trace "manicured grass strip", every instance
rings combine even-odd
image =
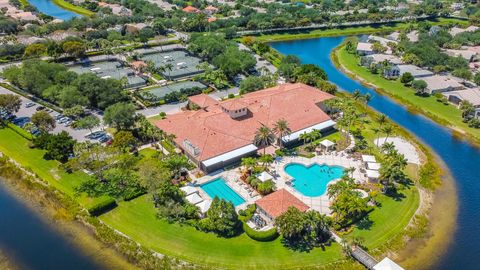
[[[308,32],[302,32],[270,34],[256,36],[257,40],[267,42],[291,40],[297,40],[302,39],[323,37],[332,36],[356,35],[363,34],[374,33],[389,32],[402,29],[412,25],[412,23],[401,22],[403,23],[390,23],[381,25],[349,27],[340,27],[328,29],[319,29]],[[429,22],[434,25],[458,24],[466,26],[468,21],[452,18],[438,18],[425,21]]]
[[[229,239],[221,238],[211,234],[200,232],[192,227],[175,224],[170,224],[157,218],[155,209],[148,194],[128,202],[120,202],[118,207],[99,218],[110,226],[127,235],[139,243],[158,252],[192,262],[216,267],[234,269],[277,269],[300,268],[311,268],[315,266],[323,266],[344,259],[340,245],[335,243],[323,250],[317,247],[309,252],[295,252],[284,247],[279,238],[271,242],[259,242],[251,239],[245,234]]]
[[[372,223],[370,227],[362,228],[356,227],[353,232],[348,235],[348,237],[356,236],[364,238],[364,245],[370,249],[373,249],[385,243],[404,231],[410,220],[413,216],[419,205],[419,194],[415,186],[399,192],[406,197],[395,200],[384,195],[379,195],[376,200],[382,205],[371,212],[369,216]]]
[[[480,129],[469,128],[468,125],[462,121],[461,112],[459,109],[452,105],[446,105],[437,101],[435,97],[423,97],[416,95],[413,89],[405,86],[397,80],[388,80],[377,74],[372,74],[370,71],[363,67],[358,65],[358,60],[357,56],[348,53],[344,46],[338,50],[336,54],[339,64],[362,79],[378,87],[380,91],[390,95],[404,104],[409,105],[411,110],[421,112],[433,119],[444,124],[449,125],[470,135],[474,138],[478,140],[480,139]]]
[[[82,15],[92,17],[95,13],[91,11],[86,9],[79,6],[77,6],[63,0],[52,0],[56,5],[65,9],[76,13]]]
[[[9,128],[4,128],[0,130],[0,151],[17,162],[23,167],[31,171],[36,174],[42,179],[59,190],[70,196],[75,197],[74,188],[90,177],[86,174],[82,172],[75,172],[70,174],[58,168],[59,162],[52,160],[45,160],[43,157],[45,151],[28,147],[30,142]],[[77,198],[78,202],[86,207],[102,201],[108,197],[89,198],[84,195]]]

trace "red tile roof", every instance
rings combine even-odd
[[[196,13],[200,11],[200,10],[192,6],[188,6],[182,9],[184,12],[191,13]]]
[[[198,94],[200,95],[190,96],[188,99],[190,102],[195,104],[201,108],[205,108],[209,106],[216,105],[218,104],[218,101],[214,99],[206,94]]]
[[[257,130],[262,124],[272,128],[279,119],[286,119],[292,132],[298,131],[329,120],[329,116],[321,110],[317,103],[333,98],[333,96],[316,88],[298,83],[296,84],[285,84],[255,92],[246,94],[239,98],[211,104],[206,109],[194,111],[185,111],[167,116],[167,118],[156,122],[157,127],[171,134],[176,134],[175,142],[181,147],[186,139],[199,149],[200,153],[195,158],[199,161],[203,161],[248,145],[252,144]],[[232,102],[246,105],[248,110],[247,116],[235,119],[231,118],[228,114],[222,111],[222,106],[228,106]],[[204,96],[198,97],[194,96],[189,100],[201,100],[207,98]]]
[[[289,207],[294,207],[303,212],[308,210],[309,208],[307,205],[283,188],[279,190],[274,192],[254,202],[267,213],[271,218],[276,218],[281,215],[287,211]]]

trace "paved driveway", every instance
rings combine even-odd
[[[62,132],[60,131],[65,131],[69,133],[75,140],[80,141],[84,141],[88,140],[84,137],[91,132],[88,130],[74,129],[70,127],[67,127],[62,124],[57,123],[55,129],[51,132],[56,134]],[[38,104],[32,107],[27,108],[25,105],[30,102],[34,102],[20,95],[19,95],[22,101],[22,104],[19,110],[15,115],[18,117],[30,117],[36,112],[36,108],[39,106]],[[5,88],[0,87],[0,94],[13,94],[17,95],[17,94]],[[55,116],[59,114],[59,113],[54,111],[49,113],[52,114],[50,115]],[[97,117],[101,117],[98,114]]]

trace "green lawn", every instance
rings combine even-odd
[[[149,196],[145,195],[129,202],[121,202],[118,207],[100,217],[105,223],[126,234],[133,239],[143,245],[161,253],[195,263],[232,269],[253,269],[298,268],[303,267],[307,268],[315,266],[324,265],[343,259],[341,247],[335,243],[323,251],[320,247],[308,252],[294,252],[284,247],[278,239],[272,242],[256,242],[244,234],[230,239],[221,238],[214,235],[201,232],[189,226],[181,226],[177,224],[170,224],[157,218],[155,210]]]
[[[78,14],[85,16],[93,16],[95,13],[82,7],[75,5],[63,0],[53,0],[54,3],[60,7],[65,8],[63,9],[69,10]]]
[[[477,140],[480,140],[480,129],[469,128],[468,125],[462,121],[461,113],[459,109],[452,105],[444,105],[443,103],[436,101],[436,98],[432,96],[428,97],[416,96],[414,90],[405,86],[397,80],[388,80],[377,74],[373,74],[365,68],[358,65],[358,60],[357,56],[348,53],[344,46],[338,50],[336,54],[339,64],[343,65],[348,70],[355,74],[366,81],[378,87],[380,91],[390,95],[404,104],[409,105],[412,110],[421,112],[434,119],[461,132],[466,133]]]
[[[360,228],[358,225],[350,235],[349,233],[348,237],[355,236],[364,238],[364,245],[370,249],[376,248],[393,238],[403,231],[410,221],[419,205],[419,193],[415,187],[411,187],[411,188],[400,191],[400,193],[406,196],[400,200],[394,200],[384,195],[378,195],[377,200],[382,205],[369,214],[371,222],[370,227]]]
[[[327,29],[321,29],[313,30],[308,32],[284,33],[272,34],[260,35],[256,37],[258,41],[270,42],[275,41],[294,40],[310,38],[314,38],[332,36],[354,35],[372,33],[389,32],[405,28],[412,23],[391,23],[387,24],[372,26],[344,27]],[[431,24],[436,25],[442,25],[456,23],[464,26],[468,25],[468,21],[458,19],[450,18],[438,18],[436,19],[428,20]]]
[[[51,160],[45,160],[43,157],[45,151],[28,147],[30,142],[9,128],[0,129],[0,152],[13,159],[25,168],[30,170],[59,190],[73,197],[75,196],[74,187],[78,186],[90,176],[82,172],[77,172],[69,174],[58,168],[59,162]],[[85,196],[81,196],[78,200],[80,204],[87,206],[98,202],[104,199],[104,197],[94,198],[89,198]]]

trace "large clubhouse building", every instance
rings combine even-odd
[[[281,119],[287,120],[291,134],[282,138],[283,142],[287,144],[298,140],[301,134],[315,130],[325,131],[332,128],[336,123],[326,114],[324,102],[334,96],[304,84],[297,83],[295,84],[284,84],[259,91],[246,94],[240,97],[223,101],[218,101],[205,94],[196,95],[189,98],[188,110],[176,114],[170,115],[165,119],[158,121],[156,126],[168,133],[176,135],[174,141],[177,146],[204,171],[209,172],[217,170],[238,161],[243,157],[256,153],[259,149],[254,143],[255,132],[263,125],[273,128],[276,122]]]

